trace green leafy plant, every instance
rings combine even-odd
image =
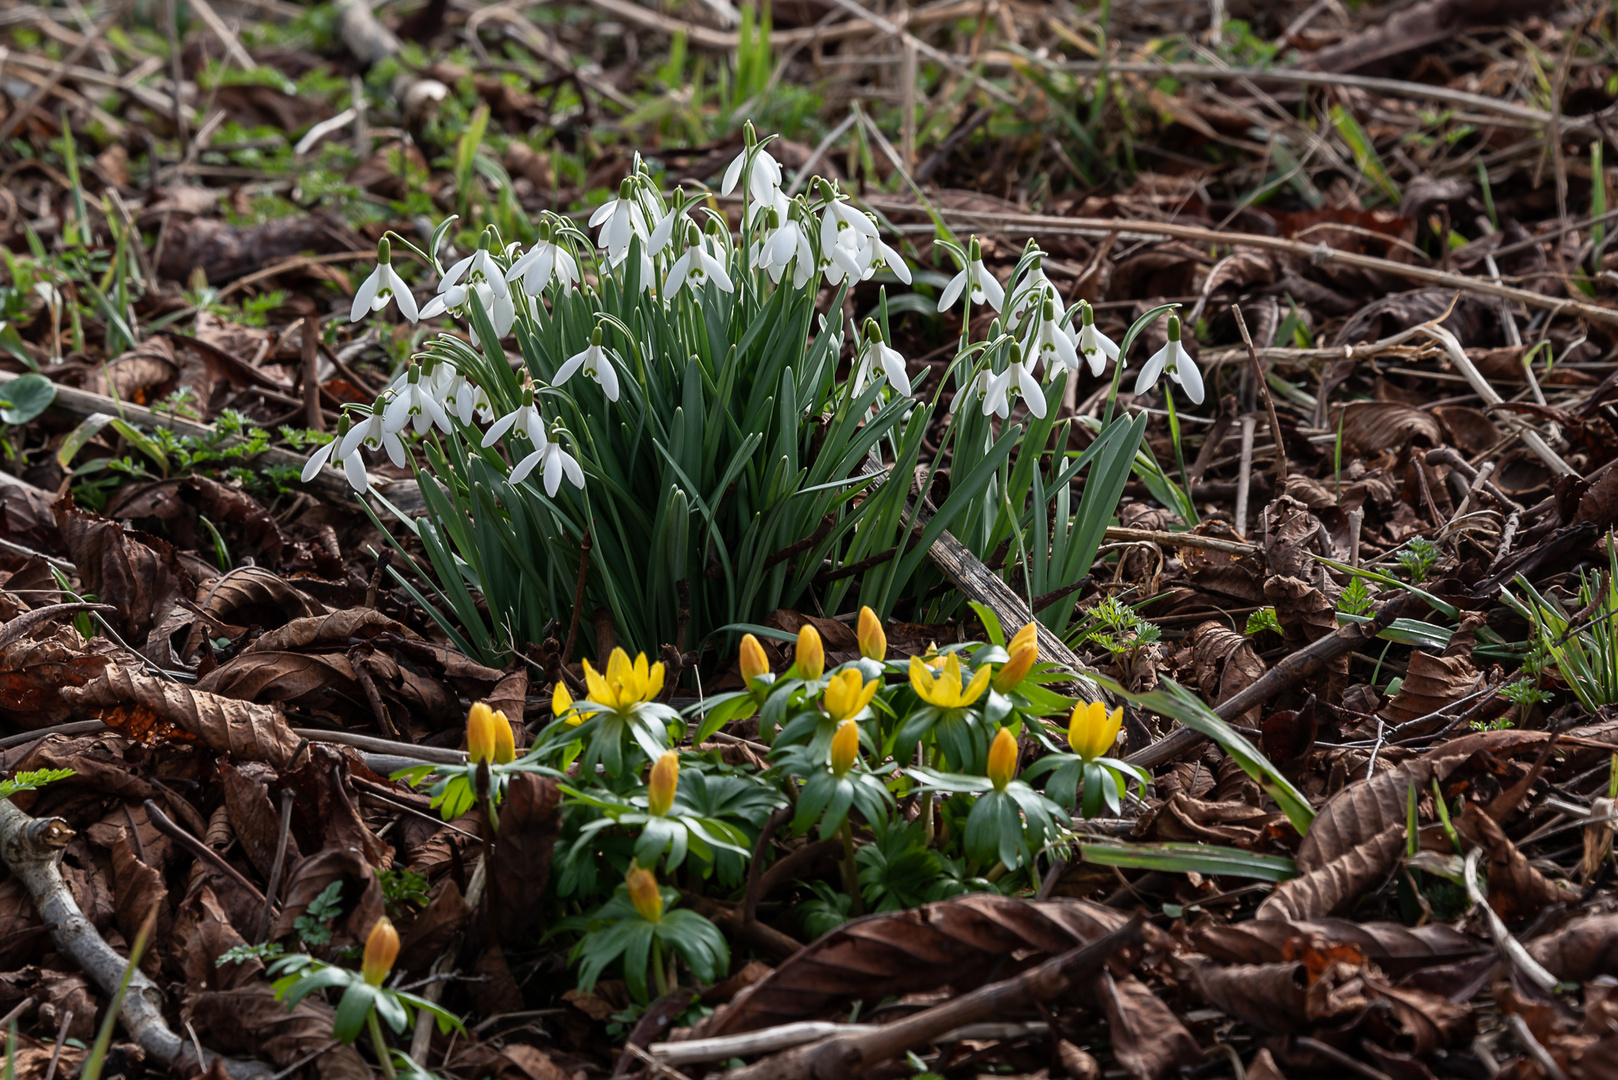
[[[303,943],[309,947],[319,947],[329,945],[332,939],[331,921],[342,913],[342,880],[332,882],[310,901],[303,913],[294,919],[294,929]]]
[[[1244,631],[1245,635],[1250,637],[1266,631],[1281,634],[1282,630],[1275,607],[1262,607],[1249,614],[1245,624]]]
[[[729,949],[724,937],[711,922],[692,911],[672,908],[679,895],[676,890],[660,887],[652,871],[632,864],[625,881],[612,898],[590,917],[569,919],[557,929],[585,930],[572,951],[571,959],[580,963],[579,984],[581,992],[589,992],[607,966],[622,958],[623,977],[631,993],[639,1002],[648,1000],[647,973],[651,971],[659,997],[669,993],[676,983],[672,970],[676,959],[683,959],[695,977],[711,984],[729,967]]]
[[[1578,605],[1576,620],[1559,602],[1542,594],[1519,574],[1515,581],[1526,600],[1504,591],[1502,599],[1531,623],[1532,646],[1560,676],[1584,708],[1594,714],[1600,707],[1618,702],[1618,547],[1608,535],[1609,571],[1597,575],[1582,574],[1576,597]]]
[[[1009,729],[1001,727],[990,750],[984,777],[939,773],[923,768],[910,768],[907,773],[922,782],[922,790],[977,794],[966,822],[963,844],[967,856],[986,866],[996,861],[1008,871],[1031,864],[1037,852],[1064,837],[1065,812],[1055,802],[1015,777],[1018,743]]]
[[[1420,536],[1411,539],[1407,546],[1397,554],[1396,561],[1412,583],[1419,583],[1424,581],[1442,558],[1443,551],[1439,545]]]
[[[1122,723],[1122,707],[1109,711],[1100,701],[1074,705],[1065,737],[1074,752],[1049,754],[1040,758],[1027,772],[1030,777],[1051,773],[1045,789],[1060,806],[1073,807],[1082,790],[1081,811],[1086,818],[1097,817],[1103,804],[1115,815],[1121,812],[1121,801],[1126,792],[1127,780],[1133,779],[1142,795],[1151,778],[1140,768],[1108,754],[1116,742]]]

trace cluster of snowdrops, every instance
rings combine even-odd
[[[1150,778],[1112,755],[1123,711],[1062,696],[1050,686],[1072,676],[1039,659],[1033,623],[1007,640],[992,614],[982,613],[991,641],[933,648],[925,656],[891,659],[881,621],[868,608],[859,613],[859,657],[828,670],[822,638],[811,624],[799,630],[791,667],[775,675],[757,638],[743,637],[737,663],[746,688],[706,699],[682,714],[660,700],[665,668],[615,649],[602,672],[583,662],[587,696],[575,701],[559,681],[552,702],[553,719],[519,758],[508,718],[479,702],[467,718],[468,763],[452,768],[426,766],[398,775],[425,785],[447,821],[481,804],[498,830],[498,804],[511,775],[524,771],[555,777],[566,795],[553,899],[565,908],[551,933],[575,933],[580,987],[587,990],[615,962],[637,1000],[677,984],[677,958],[703,983],[722,977],[730,961],[724,936],[697,912],[678,908],[675,882],[716,895],[740,895],[759,832],[773,812],[791,806],[790,829],[843,841],[842,889],[816,882],[814,934],[860,912],[906,907],[973,890],[1038,888],[1040,859],[1069,843],[1071,813],[1118,812],[1130,788]],[[768,753],[767,769],[728,766],[710,738],[720,727],[754,717]],[[1018,775],[1023,748],[1038,748],[1038,758]]]
[[[368,487],[364,454],[385,454],[397,467],[407,465],[410,435],[473,431],[484,449],[503,444],[510,457],[510,482],[517,486],[533,475],[553,498],[565,481],[580,489],[595,470],[588,448],[579,445],[545,399],[579,375],[595,381],[609,406],[659,357],[616,312],[600,302],[594,283],[617,276],[673,309],[682,299],[715,290],[790,288],[799,292],[871,279],[881,270],[909,286],[913,277],[904,259],[884,241],[875,218],[855,207],[836,184],[817,177],[806,185],[811,195],[788,196],[781,166],[748,126],[746,147],[727,168],[719,194],[743,193],[742,234],[737,237],[707,191],[666,197],[637,155],[634,170],[588,220],[599,231],[594,245],[570,218],[546,211],[532,247],[504,243],[491,226],[481,234],[476,250],[443,269],[438,251],[455,218],[441,223],[425,251],[394,233],[379,241],[378,264],[355,292],[350,317],[355,323],[393,304],[410,323],[448,314],[465,320],[474,347],[482,330],[502,339],[518,327],[535,335],[555,312],[554,299],[582,289],[593,304],[587,345],[564,359],[546,378],[529,371],[519,401],[504,409],[489,395],[471,350],[433,349],[413,359],[371,405],[346,404],[336,436],[309,459],[302,478],[307,482],[323,467],[339,467],[357,492]],[[951,413],[974,401],[984,414],[1007,418],[1019,398],[1033,416],[1044,418],[1047,406],[1041,383],[1086,364],[1099,377],[1110,360],[1125,364],[1117,344],[1096,328],[1088,302],[1066,305],[1031,243],[1008,290],[985,265],[974,237],[965,248],[940,240],[961,267],[937,297],[937,311],[985,305],[1002,314],[1004,328],[1018,343],[987,364],[958,372]],[[914,393],[908,361],[888,343],[876,319],[859,328],[848,382],[856,395],[879,378],[893,394]],[[1178,319],[1171,316],[1167,343],[1143,365],[1134,390],[1145,394],[1166,373],[1197,404],[1205,394],[1200,371],[1182,347]],[[436,294],[421,305],[392,261],[394,243],[403,244],[439,276]]]

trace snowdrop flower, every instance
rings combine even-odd
[[[645,214],[635,195],[635,178],[627,177],[621,183],[617,198],[609,201],[597,209],[589,220],[589,227],[601,226],[597,240],[598,246],[607,251],[610,261],[615,265],[621,261],[634,237],[639,236],[644,243],[650,238]]]
[[[968,383],[957,390],[950,403],[949,410],[950,414],[958,414],[964,398],[982,400],[987,396],[992,379],[992,375],[988,370],[984,370]]]
[[[682,286],[689,284],[693,293],[699,293],[704,283],[710,279],[721,292],[734,292],[734,286],[725,269],[723,263],[710,252],[699,229],[692,222],[687,231],[687,246],[685,251],[673,265],[664,284],[663,296],[671,299]]]
[[[828,283],[836,285],[847,274],[860,281],[873,262],[875,242],[879,239],[878,229],[870,218],[836,197],[836,190],[825,184],[827,204],[822,214],[820,236],[821,262]]]
[[[1011,359],[1006,369],[991,379],[982,406],[983,415],[998,414],[1003,420],[1009,417],[1012,392],[1016,391],[1024,400],[1030,413],[1037,418],[1042,418],[1047,414],[1043,390],[1023,360],[1020,347],[1013,342],[1011,346]]]
[[[385,450],[393,465],[403,468],[407,461],[403,444],[396,430],[390,430],[385,421],[385,409],[390,398],[384,394],[368,412],[363,423],[356,424],[338,442],[338,447],[332,458],[346,461],[361,447],[370,452]],[[354,477],[350,474],[351,484]]]
[[[440,283],[438,294],[420,309],[422,317],[431,318],[450,311],[462,316],[466,312],[469,296],[475,291],[498,336],[503,336],[509,332],[515,320],[515,308],[505,274],[487,246],[493,243],[492,234],[486,234],[478,250],[453,264]],[[476,341],[475,329],[472,338]]]
[[[1128,366],[1120,357],[1119,346],[1095,327],[1093,310],[1087,301],[1081,301],[1081,327],[1077,336],[1077,350],[1089,364],[1092,375],[1099,377],[1103,373],[1107,360],[1116,360],[1123,366]]]
[[[765,234],[754,246],[751,259],[757,267],[767,272],[776,284],[780,283],[788,267],[793,267],[793,288],[802,289],[815,271],[815,255],[807,233],[798,219],[790,216],[790,203],[785,211],[769,208]]]
[[[1058,366],[1071,373],[1077,371],[1079,364],[1078,354],[1071,339],[1057,324],[1054,301],[1047,295],[1036,329],[1029,342],[1029,349],[1033,357],[1033,363],[1042,363],[1045,367],[1046,378],[1053,377]]]
[[[867,250],[871,259],[861,279],[868,279],[873,276],[876,270],[885,266],[902,282],[907,285],[912,284],[912,275],[909,267],[901,255],[889,246],[879,236],[873,239]]]
[[[997,280],[985,268],[982,262],[980,245],[977,238],[973,237],[970,243],[967,264],[947,285],[938,302],[937,309],[940,313],[948,310],[964,292],[968,298],[968,313],[971,305],[988,303],[994,310],[1000,311],[1004,300],[1004,292]]]
[[[388,431],[396,433],[413,426],[415,433],[421,435],[435,425],[447,434],[451,429],[450,421],[442,405],[431,391],[431,384],[423,382],[420,366],[412,362],[410,366],[406,383],[387,406],[383,415],[383,426]]]
[[[349,415],[345,412],[340,415],[336,434],[332,439],[320,447],[311,455],[302,472],[301,478],[304,483],[310,482],[328,462],[333,466],[342,470],[353,490],[359,492],[366,490],[368,483],[364,461],[359,453],[351,452],[345,456],[337,452],[351,429]]]
[[[1059,291],[1046,275],[1042,267],[1042,259],[1037,255],[1028,270],[1012,288],[1009,298],[1007,312],[1007,328],[1014,331],[1030,311],[1038,311],[1041,293],[1045,292],[1059,309],[1065,306]]]
[[[379,311],[385,307],[390,299],[396,300],[400,311],[410,322],[417,322],[419,314],[415,299],[400,275],[390,266],[391,253],[389,240],[385,236],[378,242],[378,264],[356,291],[350,313],[351,322],[358,322],[365,314]]]
[[[517,259],[506,273],[505,278],[508,283],[516,282],[520,278],[527,296],[538,298],[554,277],[561,285],[564,292],[570,292],[580,278],[578,265],[569,252],[560,244],[555,242],[549,222],[540,224],[538,242],[526,253]]]
[[[744,148],[729,165],[722,179],[721,195],[728,196],[735,190],[745,170],[747,175],[747,193],[758,203],[767,205],[772,204],[782,182],[782,174],[779,164],[768,151],[757,143],[753,128],[749,120],[744,131]],[[750,168],[747,161],[751,152],[752,162]]]
[[[647,254],[653,256],[660,254],[673,239],[678,221],[685,216],[681,208],[684,202],[683,189],[676,192],[675,206],[671,207],[657,222],[646,245]]]
[[[479,387],[464,376],[454,365],[440,362],[433,373],[431,392],[442,405],[447,414],[459,418],[463,425],[471,423],[480,399],[485,400]]]
[[[1190,402],[1201,404],[1204,399],[1204,386],[1200,371],[1181,345],[1181,322],[1177,315],[1170,315],[1168,322],[1168,339],[1165,345],[1146,362],[1137,381],[1135,392],[1139,396],[1154,387],[1165,370],[1174,382],[1181,384]]]
[[[866,348],[854,377],[853,393],[858,394],[863,391],[875,360],[890,385],[901,395],[908,396],[912,394],[912,385],[908,376],[905,359],[898,351],[885,344],[884,337],[879,325],[874,319],[866,319],[863,330]]]
[[[513,485],[521,483],[536,467],[540,469],[547,496],[554,498],[558,491],[564,475],[577,488],[583,489],[584,476],[578,461],[564,450],[559,442],[548,439],[542,428],[538,433],[541,439],[535,443],[536,449],[524,458],[513,469],[509,479]]]
[[[533,388],[524,387],[522,404],[495,422],[484,435],[481,444],[483,448],[490,448],[511,430],[526,435],[537,447],[546,441],[543,419],[535,405]]]
[[[600,385],[609,401],[616,402],[619,395],[619,384],[615,369],[601,347],[602,333],[601,328],[598,324],[592,334],[590,343],[585,349],[571,357],[559,368],[553,380],[553,385],[559,386],[565,384],[573,375],[581,370]]]

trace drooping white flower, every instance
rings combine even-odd
[[[403,468],[407,460],[403,444],[396,429],[389,429],[385,421],[384,411],[392,398],[385,393],[367,413],[364,422],[355,424],[338,442],[338,447],[332,456],[346,461],[361,447],[373,453],[383,449],[395,466]]]
[[[704,284],[711,280],[721,292],[734,292],[734,286],[723,264],[709,249],[699,229],[692,223],[688,231],[686,250],[674,263],[664,284],[663,297],[671,299],[682,286],[689,285],[693,293],[699,293]]]
[[[1029,350],[1034,364],[1044,364],[1046,378],[1053,378],[1058,366],[1071,373],[1077,371],[1080,361],[1072,340],[1057,324],[1054,301],[1047,297],[1041,310],[1036,329],[1029,342]]]
[[[614,265],[621,261],[635,236],[639,236],[644,245],[650,237],[645,214],[635,195],[636,181],[631,177],[622,181],[617,198],[610,200],[597,209],[589,220],[589,227],[601,226],[597,240],[598,246],[607,251],[610,260]]]
[[[1064,304],[1060,292],[1043,270],[1041,257],[1036,256],[1026,272],[1012,287],[1008,295],[1006,312],[1007,329],[1016,331],[1029,313],[1038,311],[1042,295],[1050,297],[1057,308],[1063,308]]]
[[[909,286],[912,282],[911,271],[903,257],[888,245],[878,235],[868,249],[872,257],[861,279],[868,279],[873,276],[876,270],[885,266],[902,282]]]
[[[433,372],[431,392],[442,405],[446,413],[459,419],[463,425],[470,424],[477,408],[481,393],[481,389],[450,363],[440,363]]]
[[[863,329],[866,347],[854,374],[852,391],[856,396],[863,391],[874,368],[879,367],[891,387],[900,395],[911,396],[912,385],[908,375],[905,359],[899,352],[886,344],[879,324],[873,319],[867,319]]]
[[[937,309],[940,313],[948,310],[963,293],[968,297],[968,309],[973,304],[989,304],[995,311],[1000,311],[1004,300],[1003,289],[997,280],[983,265],[979,241],[974,237],[971,241],[966,265],[946,286],[938,302]]]
[[[405,384],[388,404],[383,414],[384,429],[394,433],[402,432],[406,427],[413,427],[416,434],[421,435],[435,425],[447,434],[451,429],[449,418],[442,404],[432,392],[431,382],[423,382],[420,366],[412,362]]]
[[[593,331],[590,344],[583,350],[569,358],[558,370],[552,384],[559,386],[569,381],[574,374],[581,371],[600,385],[609,401],[617,402],[619,394],[619,384],[615,369],[601,346],[602,333],[599,324]]]
[[[577,488],[583,489],[584,475],[578,461],[561,446],[560,442],[546,438],[543,429],[540,433],[542,441],[535,443],[536,449],[524,458],[513,468],[510,478],[512,484],[519,484],[529,476],[536,468],[540,468],[543,483],[547,496],[554,498],[564,476]]]
[[[958,414],[964,399],[968,404],[973,400],[980,400],[986,398],[993,377],[991,372],[985,370],[980,372],[977,376],[965,385],[958,389],[951,399],[949,410],[950,414]]]
[[[722,179],[721,195],[728,196],[735,190],[745,171],[747,182],[747,192],[755,202],[767,205],[771,204],[782,183],[782,173],[779,164],[766,148],[757,145],[750,121],[744,130],[744,148],[730,163]],[[751,153],[752,165],[748,167],[748,159]]]
[[[438,292],[420,311],[424,318],[436,317],[448,311],[463,316],[467,313],[469,296],[475,293],[489,318],[497,335],[502,337],[509,332],[515,320],[515,308],[506,275],[487,246],[480,246],[478,250],[453,264],[440,283]],[[486,236],[484,244],[493,242]],[[472,336],[476,342],[475,327]]]
[[[543,418],[534,403],[534,395],[531,387],[524,387],[523,401],[516,409],[495,421],[484,435],[481,444],[483,448],[490,448],[509,432],[525,434],[537,447],[546,440]]]
[[[846,274],[857,281],[862,279],[874,261],[875,243],[879,238],[877,227],[869,217],[850,206],[847,202],[831,197],[822,214],[820,231],[821,267],[829,284],[838,284]]]
[[[784,210],[771,207],[764,234],[754,245],[752,260],[755,265],[769,274],[773,282],[779,284],[789,267],[793,268],[792,282],[795,289],[802,289],[815,272],[816,266],[814,250],[808,234],[799,218],[792,213],[794,203],[786,202]]]
[[[549,222],[540,226],[539,239],[533,247],[514,262],[506,274],[506,282],[513,283],[521,279],[524,290],[530,298],[539,296],[554,277],[561,285],[564,292],[569,292],[580,278],[578,265],[567,249],[554,240]]]
[[[647,254],[653,256],[660,254],[669,244],[674,237],[679,222],[685,219],[685,215],[678,205],[683,199],[677,194],[675,207],[671,207],[657,222],[653,228],[646,246]]]
[[[1011,347],[1011,359],[1004,371],[994,376],[990,381],[982,406],[983,415],[998,414],[1003,420],[1009,417],[1013,390],[1022,397],[1030,413],[1037,418],[1043,418],[1046,413],[1046,404],[1042,387],[1029,369],[1030,365],[1024,363],[1020,348],[1015,343]]]
[[[1089,364],[1092,375],[1098,377],[1103,374],[1107,360],[1115,360],[1125,367],[1128,363],[1120,357],[1119,346],[1095,327],[1093,310],[1088,302],[1081,302],[1081,327],[1077,336],[1077,350]]]
[[[1187,397],[1192,403],[1201,404],[1204,399],[1204,386],[1200,371],[1181,343],[1181,325],[1178,316],[1170,315],[1168,326],[1168,339],[1165,345],[1146,362],[1137,381],[1135,392],[1139,396],[1151,389],[1165,372],[1184,389]]]
[[[385,307],[390,299],[396,300],[401,313],[411,322],[417,322],[419,313],[415,298],[401,276],[391,267],[391,253],[389,240],[385,236],[378,242],[378,264],[356,291],[350,313],[351,322],[357,322],[368,313],[373,313]]]
[[[301,474],[302,482],[309,483],[328,462],[343,472],[352,489],[358,493],[367,489],[368,479],[363,459],[357,448],[345,455],[339,452],[341,444],[346,441],[351,429],[349,414],[345,411],[339,418],[337,431],[332,439],[320,447],[310,456]]]

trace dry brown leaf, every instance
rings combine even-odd
[[[334,1011],[309,996],[290,1011],[276,997],[268,982],[258,981],[235,989],[192,993],[182,1013],[210,1049],[230,1054],[242,1054],[264,1058],[282,1069],[321,1051],[312,1064],[321,1080],[373,1080],[370,1069],[355,1047],[338,1044],[331,1034]]]
[[[55,504],[56,519],[68,551],[84,584],[84,591],[118,607],[126,639],[137,649],[145,640],[151,628],[161,622],[175,604],[194,593],[193,577],[183,566],[173,545],[158,537],[126,530],[118,523],[78,509],[67,495]]]
[[[1586,915],[1555,932],[1533,940],[1527,945],[1530,955],[1563,981],[1586,982],[1600,975],[1618,976],[1618,913],[1605,912]]]
[[[1304,964],[1295,962],[1257,965],[1215,963],[1204,958],[1192,958],[1193,988],[1207,1004],[1266,1033],[1285,1034],[1305,1030],[1309,1025],[1307,971]]]
[[[1468,802],[1455,824],[1456,830],[1469,842],[1484,849],[1488,860],[1486,871],[1489,903],[1502,918],[1509,922],[1531,917],[1548,905],[1577,899],[1577,892],[1560,888],[1534,867],[1492,818],[1474,803]]]
[[[373,925],[385,912],[380,884],[371,865],[353,850],[328,849],[302,860],[285,884],[283,906],[271,932],[278,939],[294,933],[296,919],[305,914],[309,904],[334,882],[341,882],[341,915],[331,922],[334,946],[364,943]]]
[[[232,699],[123,668],[110,668],[81,688],[64,688],[61,696],[115,727],[152,719],[199,739],[211,749],[244,760],[264,761],[279,768],[287,766],[302,741],[291,731],[279,709]]]
[[[155,913],[157,941],[167,940],[172,920],[165,881],[159,871],[138,858],[127,839],[122,839],[112,850],[115,915],[117,926],[126,941],[134,941],[147,919]],[[152,973],[157,972],[158,954],[152,950],[143,958],[142,967]]]
[[[1384,453],[1397,451],[1414,441],[1430,447],[1443,445],[1442,431],[1438,422],[1429,412],[1406,404],[1388,401],[1353,402],[1342,409],[1340,418],[1344,457],[1374,457]]]
[[[0,657],[0,717],[13,732],[50,726],[66,721],[71,709],[60,697],[62,687],[83,685],[101,672],[111,660],[116,647],[108,638],[99,637],[87,643],[73,626],[64,624],[53,628],[40,628],[40,636],[23,638],[6,647]]]
[[[992,894],[972,894],[903,911],[873,915],[844,924],[783,962],[778,968],[696,1027],[695,1037],[737,1034],[792,1021],[817,1017],[841,1003],[938,990],[947,986],[959,994],[982,984],[992,972],[999,979],[1008,978],[1041,959],[1103,936],[1124,923],[1124,913],[1081,900],[1031,902]]]
[[[1266,667],[1245,635],[1230,629],[1221,622],[1211,620],[1195,626],[1190,635],[1195,679],[1205,700],[1214,706],[1249,687],[1264,674]],[[1251,727],[1259,723],[1260,706],[1256,705],[1240,716],[1230,718],[1232,722]]]
[[[267,879],[272,873],[280,840],[280,809],[270,795],[269,781],[276,778],[262,763],[244,762],[240,768],[222,759],[218,765],[225,806],[233,830],[249,860],[260,875]],[[289,834],[283,871],[288,872],[302,858],[296,839]]]
[[[1139,1080],[1156,1080],[1179,1075],[1181,1068],[1198,1064],[1203,1056],[1196,1040],[1172,1010],[1146,986],[1131,974],[1115,980],[1111,973],[1103,969],[1102,977],[1097,981],[1096,992],[1105,1017],[1115,1059],[1128,1075]]]
[[[554,845],[561,825],[560,791],[554,780],[520,772],[509,779],[505,798],[500,807],[498,839],[494,848],[490,877],[490,928],[496,942],[518,942],[532,928],[541,911],[534,898],[544,895],[549,878]]]
[[[1263,919],[1305,919],[1335,914],[1348,909],[1366,890],[1379,884],[1393,868],[1396,856],[1404,844],[1404,823],[1399,821],[1345,849],[1335,849],[1335,857],[1317,869],[1305,871],[1296,878],[1280,883],[1261,904],[1257,917]]]
[[[214,538],[200,526],[200,520],[205,517],[225,540],[232,557],[250,556],[271,566],[279,563],[285,540],[279,527],[261,504],[241,490],[204,477],[186,476],[125,487],[106,507],[105,516],[115,520],[160,522],[162,532],[183,549],[212,550]]]
[[[1288,944],[1299,938],[1317,938],[1333,945],[1348,945],[1395,976],[1418,967],[1448,963],[1487,952],[1487,945],[1442,923],[1413,928],[1390,922],[1358,923],[1342,919],[1327,918],[1292,922],[1280,919],[1257,919],[1231,924],[1208,919],[1192,928],[1189,937],[1199,952],[1228,963],[1269,964],[1285,960]]]
[[[1381,715],[1390,724],[1403,724],[1433,714],[1465,697],[1479,688],[1482,678],[1466,655],[1434,656],[1420,650],[1413,650],[1409,659],[1407,672],[1398,693],[1385,707]],[[1450,721],[1436,715],[1429,723],[1407,729],[1407,737],[1416,737],[1443,726]]]
[[[1279,831],[1285,819],[1282,814],[1238,801],[1210,802],[1194,799],[1182,793],[1174,793],[1156,813],[1151,826],[1152,838],[1163,841],[1195,841],[1239,847],[1252,847],[1273,830]]]

